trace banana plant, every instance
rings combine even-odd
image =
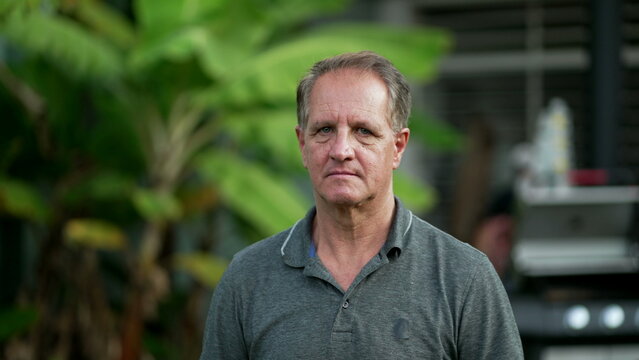
[[[338,53],[369,49],[388,57],[408,78],[421,83],[436,77],[438,61],[450,45],[450,38],[443,30],[421,27],[395,27],[369,23],[333,23],[321,26],[310,25],[313,18],[338,12],[348,5],[347,1],[265,0],[132,0],[128,15],[107,2],[95,0],[7,0],[0,7],[0,80],[4,90],[0,96],[14,115],[12,126],[2,123],[8,150],[0,159],[0,210],[47,230],[42,247],[59,251],[113,251],[121,253],[129,279],[121,316],[120,359],[139,359],[145,323],[151,319],[159,301],[166,297],[171,268],[185,271],[207,286],[215,286],[227,262],[200,243],[191,247],[205,251],[173,253],[168,266],[162,257],[171,235],[191,217],[223,208],[253,230],[256,239],[284,229],[302,216],[311,204],[310,195],[301,191],[304,176],[294,135],[296,83],[313,62]],[[395,181],[396,191],[415,211],[424,211],[436,201],[432,188],[400,172]],[[414,122],[435,133],[443,128],[415,117]],[[88,358],[110,358],[97,346]],[[39,172],[27,165],[34,157],[43,168]],[[41,267],[55,266],[43,255]],[[41,314],[41,324],[49,320],[46,311]],[[98,266],[89,256],[85,266]],[[449,131],[451,143],[460,141]]]

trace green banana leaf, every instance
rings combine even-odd
[[[226,115],[221,119],[222,129],[245,148],[251,146],[265,149],[270,161],[285,168],[293,170],[302,170],[303,168],[298,144],[294,129],[297,123],[296,116],[296,111],[294,107],[283,107],[274,109],[259,109]]]
[[[135,45],[136,39],[136,34],[131,24],[123,15],[101,1],[95,0],[85,0],[76,2],[77,7],[75,13],[79,20],[87,25],[115,45],[122,49],[128,49]]]
[[[199,172],[205,180],[215,183],[220,189],[220,194],[226,205],[252,223],[265,236],[284,230],[303,217],[310,206],[310,202],[297,189],[294,184],[254,162],[248,161],[232,153],[219,150],[211,150],[199,155],[195,165]]]
[[[250,57],[270,39],[276,29],[300,23],[307,18],[337,11],[343,9],[348,2],[343,0],[319,1],[294,0],[280,1],[275,4],[271,1],[254,0],[236,1],[155,1],[141,0],[136,3],[141,22],[141,39],[131,58],[132,67],[137,70],[162,60],[179,61],[194,55],[209,78],[214,79],[226,76],[236,64]],[[207,13],[210,17],[205,21],[200,21]]]
[[[63,200],[68,204],[79,205],[86,202],[95,202],[106,201],[116,199],[120,200],[128,198],[135,187],[135,183],[133,179],[121,173],[110,171],[99,171],[86,177],[84,180],[77,183],[64,194]]]
[[[23,0],[5,0],[0,2],[0,15],[3,15],[11,13],[15,11],[21,10],[25,8],[27,4],[27,2]]]
[[[174,195],[169,193],[148,189],[143,189],[141,188],[134,191],[132,198],[134,206],[143,217],[150,221],[176,220],[181,217],[182,211],[180,203]]]
[[[177,254],[173,257],[173,264],[175,269],[184,271],[203,284],[211,287],[215,287],[221,278],[228,265],[228,261],[220,257],[205,253],[195,252],[197,253]]]
[[[138,0],[134,2],[134,9],[142,31],[148,35],[154,36],[157,34],[161,35],[173,32],[178,28],[184,25],[192,24],[199,19],[210,19],[212,14],[219,10],[227,3],[232,0]]]
[[[50,210],[46,205],[45,201],[38,191],[33,187],[25,182],[6,178],[0,178],[0,210],[14,216],[34,221],[38,223],[45,223],[50,216]]]
[[[272,24],[276,26],[285,26],[300,23],[305,20],[327,14],[336,13],[340,11],[345,10],[350,1],[340,0],[325,0],[319,1],[297,0],[279,0],[275,1],[265,0],[254,0],[250,2],[254,2],[262,10],[260,14]]]
[[[398,170],[394,172],[393,182],[394,194],[400,199],[405,206],[414,212],[419,213],[425,213],[435,205],[437,201],[437,193],[432,187],[419,181],[408,175],[405,171]]]
[[[90,79],[113,80],[121,74],[123,61],[120,53],[110,44],[101,38],[92,34],[72,20],[58,16],[48,15],[41,12],[30,12],[25,14],[16,11],[7,16],[7,21],[0,28],[0,34],[5,36],[8,40],[27,52],[39,55],[57,65],[61,71],[77,79]]]
[[[126,238],[122,230],[117,226],[103,220],[95,219],[72,219],[66,223],[63,230],[66,243],[69,245],[77,245],[95,249],[108,250],[120,250],[124,248],[126,244]]]
[[[409,126],[411,130],[411,137],[423,144],[432,149],[443,151],[459,151],[463,147],[464,141],[464,136],[449,124],[438,120],[420,111],[413,111],[409,122]]]
[[[348,24],[326,27],[295,40],[271,48],[246,60],[237,67],[221,86],[211,88],[201,96],[214,104],[228,104],[240,107],[258,103],[293,103],[295,98],[295,90],[299,80],[313,63],[323,58],[345,52],[364,50],[372,50],[388,57],[406,76],[422,81],[431,79],[434,75],[439,57],[447,50],[449,43],[447,34],[439,30],[419,28],[399,28],[360,24]]]
[[[154,65],[163,60],[168,61],[183,61],[192,57],[197,58],[202,69],[209,78],[215,79],[225,73],[231,65],[230,57],[227,53],[228,48],[211,34],[204,26],[194,26],[181,27],[175,31],[164,36],[146,40],[140,43],[132,52],[128,60],[128,65],[133,73],[141,71],[147,71]]]

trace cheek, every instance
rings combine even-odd
[[[362,163],[368,173],[375,176],[381,177],[385,176],[391,165],[392,159],[391,155],[387,155],[382,151],[377,151],[373,152],[368,152],[360,158],[360,163]]]
[[[321,167],[323,160],[325,151],[321,144],[315,144],[311,146],[306,146],[302,154],[304,165],[307,169],[309,169]]]
[[[380,171],[391,166],[393,166],[396,160],[397,156],[395,149],[393,147],[385,146],[377,146],[377,147],[369,149],[366,156],[367,160],[367,163],[376,168],[379,168]]]

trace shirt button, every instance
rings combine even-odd
[[[348,300],[347,300],[342,304],[342,308],[345,309],[347,309],[349,306],[350,305]]]

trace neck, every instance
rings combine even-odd
[[[394,198],[391,193],[388,197],[356,206],[332,206],[320,201],[315,202],[317,210],[313,225],[313,238],[319,258],[333,276],[344,291],[349,288],[352,282],[360,271],[372,257],[378,254],[385,242],[391,225],[395,208]]]
[[[329,249],[333,256],[350,258],[362,256],[366,257],[371,252],[377,253],[385,241],[391,224],[395,208],[394,196],[390,195],[376,201],[371,201],[353,206],[336,206],[320,201],[316,203],[317,211],[314,222],[313,231],[313,238],[319,253],[327,254]]]

